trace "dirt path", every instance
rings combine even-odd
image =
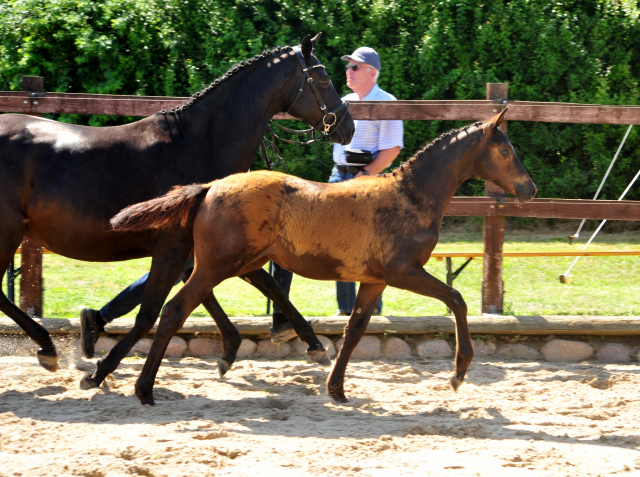
[[[54,375],[40,369],[32,357],[0,357],[0,476],[29,475],[140,476],[275,475],[281,477],[310,475],[371,476],[556,476],[640,475],[640,404],[637,397],[640,381],[638,365],[550,364],[488,361],[472,363],[467,381],[455,395],[446,382],[453,365],[446,361],[400,363],[382,362],[355,362],[348,369],[346,391],[351,400],[347,405],[334,405],[325,395],[324,382],[328,370],[300,361],[240,361],[223,381],[218,379],[215,362],[187,358],[163,363],[155,389],[157,407],[142,407],[133,395],[133,386],[143,361],[128,358],[102,388],[83,392],[77,386],[82,373],[73,363]]]

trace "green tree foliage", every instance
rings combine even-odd
[[[317,51],[341,93],[347,94],[341,56],[364,44],[376,48],[382,57],[381,87],[401,99],[484,99],[487,82],[509,82],[512,100],[634,105],[640,100],[640,8],[635,0],[580,0],[569,2],[522,0],[451,1],[363,0],[348,2],[333,0],[294,2],[286,0],[6,0],[0,4],[0,89],[19,90],[21,75],[42,75],[48,91],[173,96],[187,96],[225,72],[230,66],[271,46],[297,44],[306,33],[325,32]],[[511,122],[508,131],[520,157],[538,185],[542,197],[591,198],[627,127],[623,126]],[[304,147],[282,146],[291,173],[316,180],[326,181],[331,165],[331,149],[327,144]],[[615,200],[640,167],[640,132],[636,129],[631,134],[601,197]],[[442,132],[460,126],[462,122],[414,121],[405,123],[405,149],[398,160],[408,159],[419,147]],[[58,120],[96,125],[118,124],[135,118],[62,116]],[[481,194],[482,183],[470,181],[458,193]],[[640,184],[629,193],[628,199],[640,199]]]

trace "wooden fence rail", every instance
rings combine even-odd
[[[508,106],[507,120],[573,123],[610,124],[640,124],[640,106],[625,106],[509,101],[507,83],[489,83],[487,87],[487,100],[461,101],[360,101],[350,103],[350,112],[355,119],[446,120],[477,120],[491,117]],[[457,197],[452,200],[445,214],[452,216],[484,216],[484,262],[482,304],[482,313],[502,313],[502,266],[505,216],[576,219],[640,220],[640,201],[604,201],[561,199],[536,199],[520,206],[514,199],[506,198],[503,190],[487,182],[486,197]],[[143,117],[183,104],[189,98],[61,93],[44,93],[44,80],[40,77],[23,77],[23,92],[0,92],[0,111],[41,115],[47,113],[114,115]],[[28,290],[29,296],[21,298],[21,309],[38,313],[42,308],[40,281],[30,273],[28,280],[23,273],[20,290]],[[26,255],[23,254],[23,270],[40,270],[36,249],[27,255],[36,263],[25,262]],[[292,119],[284,114],[278,114],[273,119]]]

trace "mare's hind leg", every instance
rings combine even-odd
[[[188,235],[184,231],[181,235],[168,233],[161,238],[163,244],[159,244],[153,256],[149,277],[146,285],[140,310],[136,318],[134,326],[125,337],[114,346],[105,357],[98,361],[98,367],[92,375],[85,375],[80,382],[81,389],[88,389],[99,386],[108,374],[112,373],[134,345],[150,331],[158,316],[164,302],[174,284],[179,277],[190,254],[192,243]]]
[[[209,271],[200,273],[196,269],[195,273],[189,279],[183,288],[164,306],[155,338],[144,366],[135,386],[135,393],[142,404],[154,405],[153,394],[153,387],[158,370],[170,340],[183,325],[190,313],[210,294],[212,289],[225,278],[219,279],[220,274],[215,275]]]
[[[306,342],[309,346],[306,352],[307,356],[314,362],[324,365],[330,365],[331,363],[326,351],[316,335],[312,327],[297,310],[289,300],[284,291],[273,277],[268,272],[261,268],[256,270],[239,276],[255,287],[276,304],[287,318],[295,331],[302,341]]]
[[[450,377],[450,383],[454,390],[458,389],[463,381],[467,370],[473,358],[474,353],[467,322],[467,305],[459,292],[428,273],[421,267],[416,267],[407,271],[385,275],[388,285],[411,291],[426,296],[435,298],[443,302],[454,313],[456,325],[456,340],[457,344],[454,374]]]
[[[223,377],[233,364],[238,350],[242,341],[242,337],[236,328],[231,322],[226,314],[211,291],[206,297],[202,303],[215,322],[220,332],[223,346],[223,355],[218,364],[220,377]],[[185,284],[193,272],[193,268],[191,268],[182,275],[182,279]]]
[[[0,230],[0,310],[4,313],[20,326],[30,338],[42,348],[37,353],[37,357],[40,365],[49,371],[54,372],[58,370],[58,356],[55,347],[47,330],[26,314],[6,297],[2,288],[2,277],[4,277],[14,255],[22,240],[24,230],[24,226],[22,225],[11,230]],[[23,223],[22,217],[19,217],[19,224]],[[3,220],[8,217],[4,216]]]
[[[327,391],[330,397],[337,402],[347,402],[344,392],[344,378],[347,365],[353,351],[364,334],[374,309],[378,302],[386,284],[371,284],[361,283],[357,295],[353,310],[345,329],[345,340],[336,359],[335,364],[327,380]]]

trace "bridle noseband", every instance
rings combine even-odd
[[[310,73],[314,68],[326,68],[321,64],[308,66],[302,54],[299,46],[291,47],[295,53],[302,69],[301,82],[297,95],[289,108],[285,114],[289,114],[302,94],[306,82],[310,87],[315,96],[321,111],[325,112],[321,121],[315,126],[309,129],[303,130],[295,130],[280,125],[272,121],[267,126],[267,130],[271,135],[271,140],[264,137],[260,147],[260,153],[269,170],[275,165],[274,155],[282,164],[288,173],[288,168],[284,162],[281,152],[275,144],[276,138],[286,143],[305,146],[325,139],[339,128],[342,122],[347,115],[348,109],[348,104],[342,100],[338,106],[327,112],[327,106]],[[313,133],[312,139],[305,141],[295,141],[278,136],[273,129],[273,125],[286,132],[298,135]],[[345,110],[338,121],[337,113],[344,109]],[[322,132],[319,137],[314,136],[316,132]],[[271,150],[271,154],[267,154],[267,147]]]

